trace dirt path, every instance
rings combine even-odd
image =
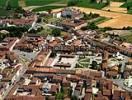
[[[119,7],[124,3],[122,2],[111,2],[109,6],[103,8],[102,10],[108,10],[116,12],[125,13],[127,13],[127,10],[128,9],[124,8]]]
[[[128,14],[119,13],[115,12],[111,12],[100,10],[89,8],[75,7],[73,8],[80,9],[80,11],[87,13],[93,12],[94,13],[101,14],[99,15],[110,18],[113,18],[109,20],[102,23],[97,26],[101,27],[108,27],[117,28],[121,28],[125,27],[130,26],[132,27],[132,15]],[[57,9],[55,10],[52,11],[55,12],[60,10],[62,9]]]
[[[25,1],[26,0],[18,0],[19,6],[24,7],[26,6]]]

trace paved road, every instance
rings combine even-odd
[[[53,6],[67,6],[67,4],[61,4],[53,3],[51,4],[39,6],[33,6],[23,7],[24,10],[27,10],[32,11],[32,10],[40,7]]]
[[[19,60],[22,65],[22,70],[20,74],[16,79],[15,83],[9,86],[8,90],[7,90],[2,98],[5,98],[14,86],[20,79],[25,73],[27,71],[29,62],[31,62],[29,61],[37,55],[32,53],[21,52],[18,50],[14,50],[14,52],[16,52],[19,56]]]
[[[121,88],[126,90],[130,92],[132,92],[132,89],[125,86],[124,85],[123,81],[125,80],[123,79],[113,79],[112,81],[116,84]]]
[[[13,51],[20,56],[22,58],[30,62],[31,61],[35,58],[38,53],[39,52],[29,52],[31,53],[22,51],[16,50]]]
[[[20,77],[17,77],[15,82],[9,86],[9,87],[5,92],[2,98],[4,99],[8,94],[14,86],[20,79],[25,73],[27,71],[28,67],[26,63],[27,62],[24,62],[20,57],[21,61],[20,61],[22,64],[22,70],[19,76]]]

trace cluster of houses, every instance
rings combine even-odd
[[[2,41],[0,43],[0,99],[3,99],[7,94],[15,83],[18,81],[19,81],[20,77],[25,71],[25,69],[23,65],[20,61],[19,57],[13,50],[13,49],[17,42],[18,44],[19,40],[20,39],[13,37],[15,38],[7,37]]]
[[[14,99],[21,100],[25,99],[42,100],[58,100],[56,96],[58,93],[62,93],[65,95],[61,98],[58,99],[63,100],[71,100],[72,95],[73,96],[76,96],[77,100],[118,100],[121,98],[125,100],[130,100],[131,98],[130,94],[126,91],[120,88],[120,87],[110,80],[103,77],[102,76],[101,72],[97,71],[89,70],[68,70],[60,69],[48,68],[47,66],[43,66],[39,67],[38,66],[34,67],[29,66],[32,68],[29,68],[23,78],[15,85],[6,98],[6,100]]]
[[[58,24],[65,30],[70,33],[63,36],[57,37],[51,36],[53,35],[44,36],[36,34],[27,34],[23,35],[20,39],[13,37],[15,38],[6,37],[0,44],[0,66],[1,64],[0,71],[0,95],[2,99],[5,98],[5,100],[65,100],[71,100],[71,98],[77,98],[74,100],[132,100],[132,95],[131,84],[129,85],[129,89],[122,87],[114,82],[113,79],[126,79],[131,78],[132,67],[132,51],[114,44],[115,43],[108,43],[108,41],[104,41],[97,30],[81,30],[81,28],[87,26],[87,21],[80,19],[83,17],[83,13],[73,8],[66,8],[61,11],[57,12],[53,12],[53,17],[60,18],[64,19]],[[85,64],[85,58],[90,59],[90,67],[76,67],[76,66],[81,56],[83,60],[81,63]],[[23,65],[27,61],[22,61],[27,57],[25,53],[33,55],[32,54],[37,51],[37,55],[30,61],[28,65]],[[20,52],[25,54],[23,55],[17,54],[16,50]],[[127,84],[129,81],[124,83]]]

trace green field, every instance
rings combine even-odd
[[[44,11],[48,11],[53,9],[62,8],[65,6],[45,6],[43,7],[39,7],[35,9],[32,10],[35,12]]]
[[[25,0],[27,6],[38,6],[45,5],[53,3],[65,3],[67,1],[65,0]]]
[[[9,0],[8,5],[9,5],[14,8],[18,7],[18,0]],[[0,7],[3,8],[5,7],[6,3],[8,0],[0,0]]]
[[[76,68],[86,68],[90,67],[90,59],[86,57],[82,58],[80,57],[77,64],[76,63]]]

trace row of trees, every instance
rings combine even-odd
[[[99,17],[101,15],[94,13],[90,12],[89,14],[83,13],[84,15],[83,19],[86,20],[88,20]]]

